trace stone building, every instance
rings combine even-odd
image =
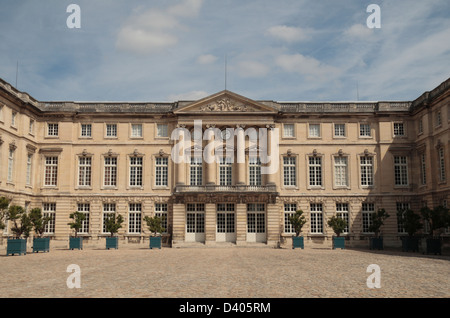
[[[303,229],[306,246],[330,246],[333,233],[327,224],[328,217],[338,214],[349,222],[345,234],[349,246],[367,246],[371,213],[384,207],[391,216],[381,230],[387,246],[399,246],[401,236],[406,234],[395,213],[399,209],[410,208],[417,211],[425,204],[429,206],[446,205],[449,195],[449,163],[450,78],[437,87],[412,101],[346,102],[294,102],[256,101],[226,90],[196,101],[182,101],[162,103],[112,102],[41,102],[0,79],[0,195],[10,197],[13,203],[28,209],[38,207],[53,219],[47,226],[46,234],[52,237],[52,244],[65,245],[72,233],[68,225],[70,212],[85,212],[87,217],[79,234],[88,245],[104,244],[104,220],[112,213],[121,213],[126,221],[119,233],[122,244],[148,242],[149,232],[143,221],[144,216],[165,215],[165,244],[174,247],[200,245],[214,246],[235,245],[289,246],[293,232],[287,217],[300,208],[304,211],[308,221]],[[180,137],[185,143],[185,162],[174,161],[173,155]],[[203,154],[211,149],[216,160],[207,163]],[[276,159],[279,163],[274,173],[263,173]],[[251,131],[263,133],[256,144],[249,137]],[[261,160],[259,154],[267,152],[273,157],[271,163]],[[11,234],[9,227],[3,231],[3,238]],[[194,133],[195,122],[202,135]],[[233,140],[234,146],[224,142]]]

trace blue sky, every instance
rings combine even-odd
[[[320,0],[107,0],[0,0],[0,77],[15,86],[16,80],[16,64],[19,63],[18,89],[27,92],[40,101],[158,101],[195,100],[223,90],[225,86],[225,56],[227,61],[227,89],[255,100],[300,101],[314,101],[385,100],[413,100],[450,77],[450,2],[446,0],[419,1],[415,0],[348,0],[344,1]],[[81,7],[81,29],[69,29],[66,24],[67,8],[73,2]],[[366,24],[368,4],[378,4],[381,9],[381,29],[369,29]]]

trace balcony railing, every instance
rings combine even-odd
[[[229,186],[217,185],[204,185],[200,186],[182,185],[177,185],[175,188],[175,193],[182,193],[205,192],[233,192],[237,193],[242,192],[266,192],[264,193],[272,192],[276,192],[276,186],[274,185],[257,186],[249,185],[233,185]]]

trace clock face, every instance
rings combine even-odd
[[[231,136],[231,132],[229,130],[225,129],[221,131],[222,139],[224,140],[228,140]]]

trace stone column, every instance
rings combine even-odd
[[[205,243],[206,245],[210,244],[214,244],[216,240],[216,205],[213,203],[206,203],[205,206]]]
[[[275,203],[268,203],[267,206],[266,214],[267,222],[267,245],[276,247],[279,243],[280,239],[280,234],[281,229],[280,224],[280,215],[279,206]]]
[[[245,125],[242,125],[238,124],[236,129],[237,144],[236,145],[236,162],[235,166],[237,170],[237,179],[236,184],[239,185],[245,185],[246,183],[245,175],[246,170],[245,145],[245,134],[244,129]]]
[[[176,175],[175,176],[175,184],[178,185],[185,185],[186,183],[186,175],[185,168],[187,163],[184,162],[186,148],[185,150],[183,146],[183,154],[177,154],[184,157],[178,159],[182,161],[175,164],[176,169],[175,170]],[[183,130],[180,130],[179,134],[179,138],[178,142],[185,142],[185,134]],[[186,125],[179,124],[181,125],[177,125],[177,128],[181,128],[185,129]]]
[[[182,245],[185,241],[186,214],[185,209],[185,204],[181,203],[174,203],[173,206],[173,214],[172,218],[173,222],[172,235],[172,240],[173,246],[180,245]]]
[[[215,185],[216,183],[216,162],[214,157],[212,161],[213,162],[208,163],[208,162],[205,164],[206,168],[206,185]],[[211,146],[214,145],[214,131],[215,125],[208,125],[206,126],[207,130],[207,149],[210,149]],[[214,149],[211,153],[212,156],[216,155]],[[211,127],[213,129],[207,129]]]
[[[247,222],[247,208],[245,203],[240,203],[236,204],[236,245],[244,245],[246,244]]]
[[[275,125],[273,124],[269,124],[271,125],[266,125],[267,131],[267,155],[272,157],[276,153],[272,153],[271,149],[272,145],[272,136]],[[278,170],[274,172],[266,175],[267,185],[271,185],[275,186],[276,184],[276,177]],[[271,158],[271,162],[270,162],[264,165],[268,166],[272,164],[273,164],[273,158]]]

